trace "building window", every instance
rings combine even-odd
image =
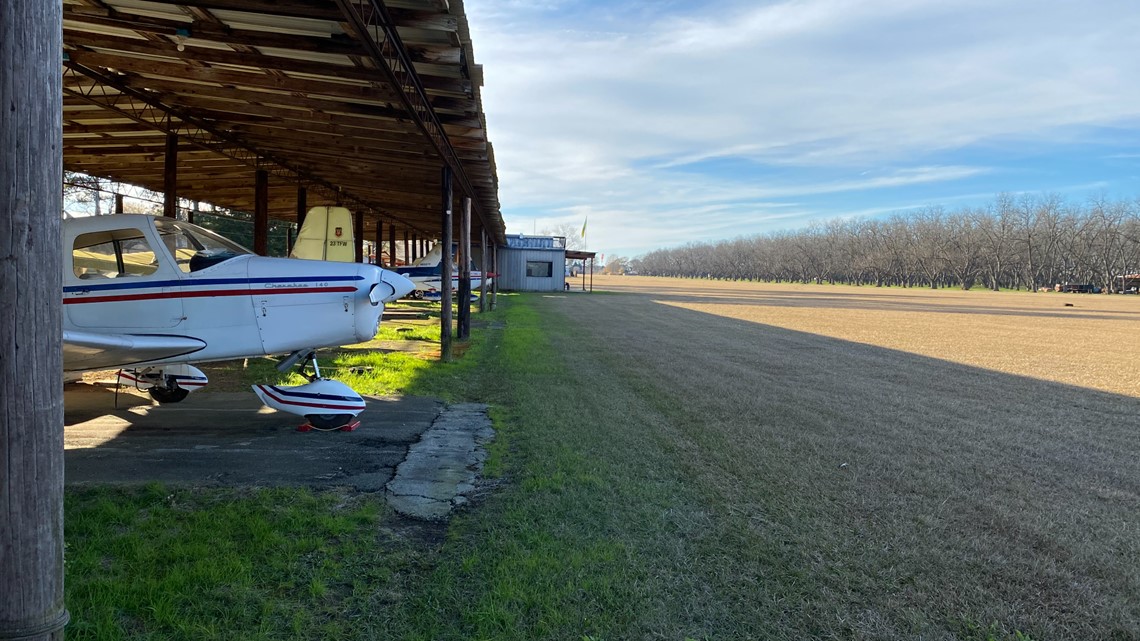
[[[548,261],[527,261],[526,268],[527,277],[548,278],[552,277],[553,270],[552,267],[553,263]]]

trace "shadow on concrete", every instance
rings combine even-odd
[[[392,477],[395,468],[404,458],[410,444],[416,442],[444,407],[438,399],[410,397],[392,398],[366,397],[367,409],[360,415],[361,425],[353,432],[297,432],[304,418],[264,408],[253,393],[226,393],[196,392],[178,404],[158,405],[138,394],[119,394],[117,410],[113,388],[86,385],[68,385],[65,390],[65,471],[67,484],[132,483],[158,482],[188,485],[306,486],[311,487],[350,486],[363,491],[379,491]]]

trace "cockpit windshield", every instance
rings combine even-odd
[[[164,218],[155,218],[154,223],[164,244],[175,260],[180,270],[187,273],[201,270],[238,256],[252,254],[253,252],[213,232],[192,224]]]

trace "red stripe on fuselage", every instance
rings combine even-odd
[[[270,391],[269,387],[265,385],[258,385],[257,387],[270,398],[284,405],[288,405],[321,409],[332,409],[354,411],[361,411],[367,407],[362,402],[358,405],[339,405],[324,403],[313,403],[289,400],[282,398]]]
[[[250,295],[285,295],[319,293],[349,293],[357,291],[355,287],[308,287],[304,288],[274,288],[243,290],[205,290],[182,292],[159,292],[134,294],[63,298],[63,304],[99,303],[182,298],[220,297]]]

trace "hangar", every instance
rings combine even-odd
[[[59,161],[63,168],[164,193],[164,215],[178,217],[180,203],[199,201],[253,214],[254,250],[265,254],[268,219],[300,222],[309,206],[340,203],[354,210],[356,238],[370,238],[407,258],[433,240],[486,246],[485,257],[505,242],[505,228],[499,208],[496,170],[481,101],[482,70],[476,63],[462,0],[68,0],[59,4],[29,0],[6,0],[0,25],[0,98],[5,105],[0,137],[6,157],[0,161],[0,229],[0,293],[21,300],[0,316],[0,337],[7,357],[0,360],[0,382],[8,391],[0,417],[0,438],[11,455],[0,471],[3,480],[35,478],[35,483],[5,485],[6,527],[0,529],[0,546],[21,562],[0,564],[0,583],[14,598],[0,600],[0,635],[48,639],[68,621],[61,597],[62,402],[59,397],[59,227],[50,210],[59,211]],[[454,208],[464,212],[458,224],[451,218]]]
[[[64,168],[144,187],[167,195],[166,215],[174,215],[180,198],[254,213],[257,224],[269,217],[296,221],[310,205],[341,202],[358,213],[358,236],[406,246],[440,236],[441,166],[449,169],[458,195],[472,198],[474,236],[501,244],[505,230],[499,209],[493,151],[487,136],[480,94],[483,70],[476,64],[462,0],[284,0],[191,0],[168,2],[141,0],[65,0],[63,10]]]

